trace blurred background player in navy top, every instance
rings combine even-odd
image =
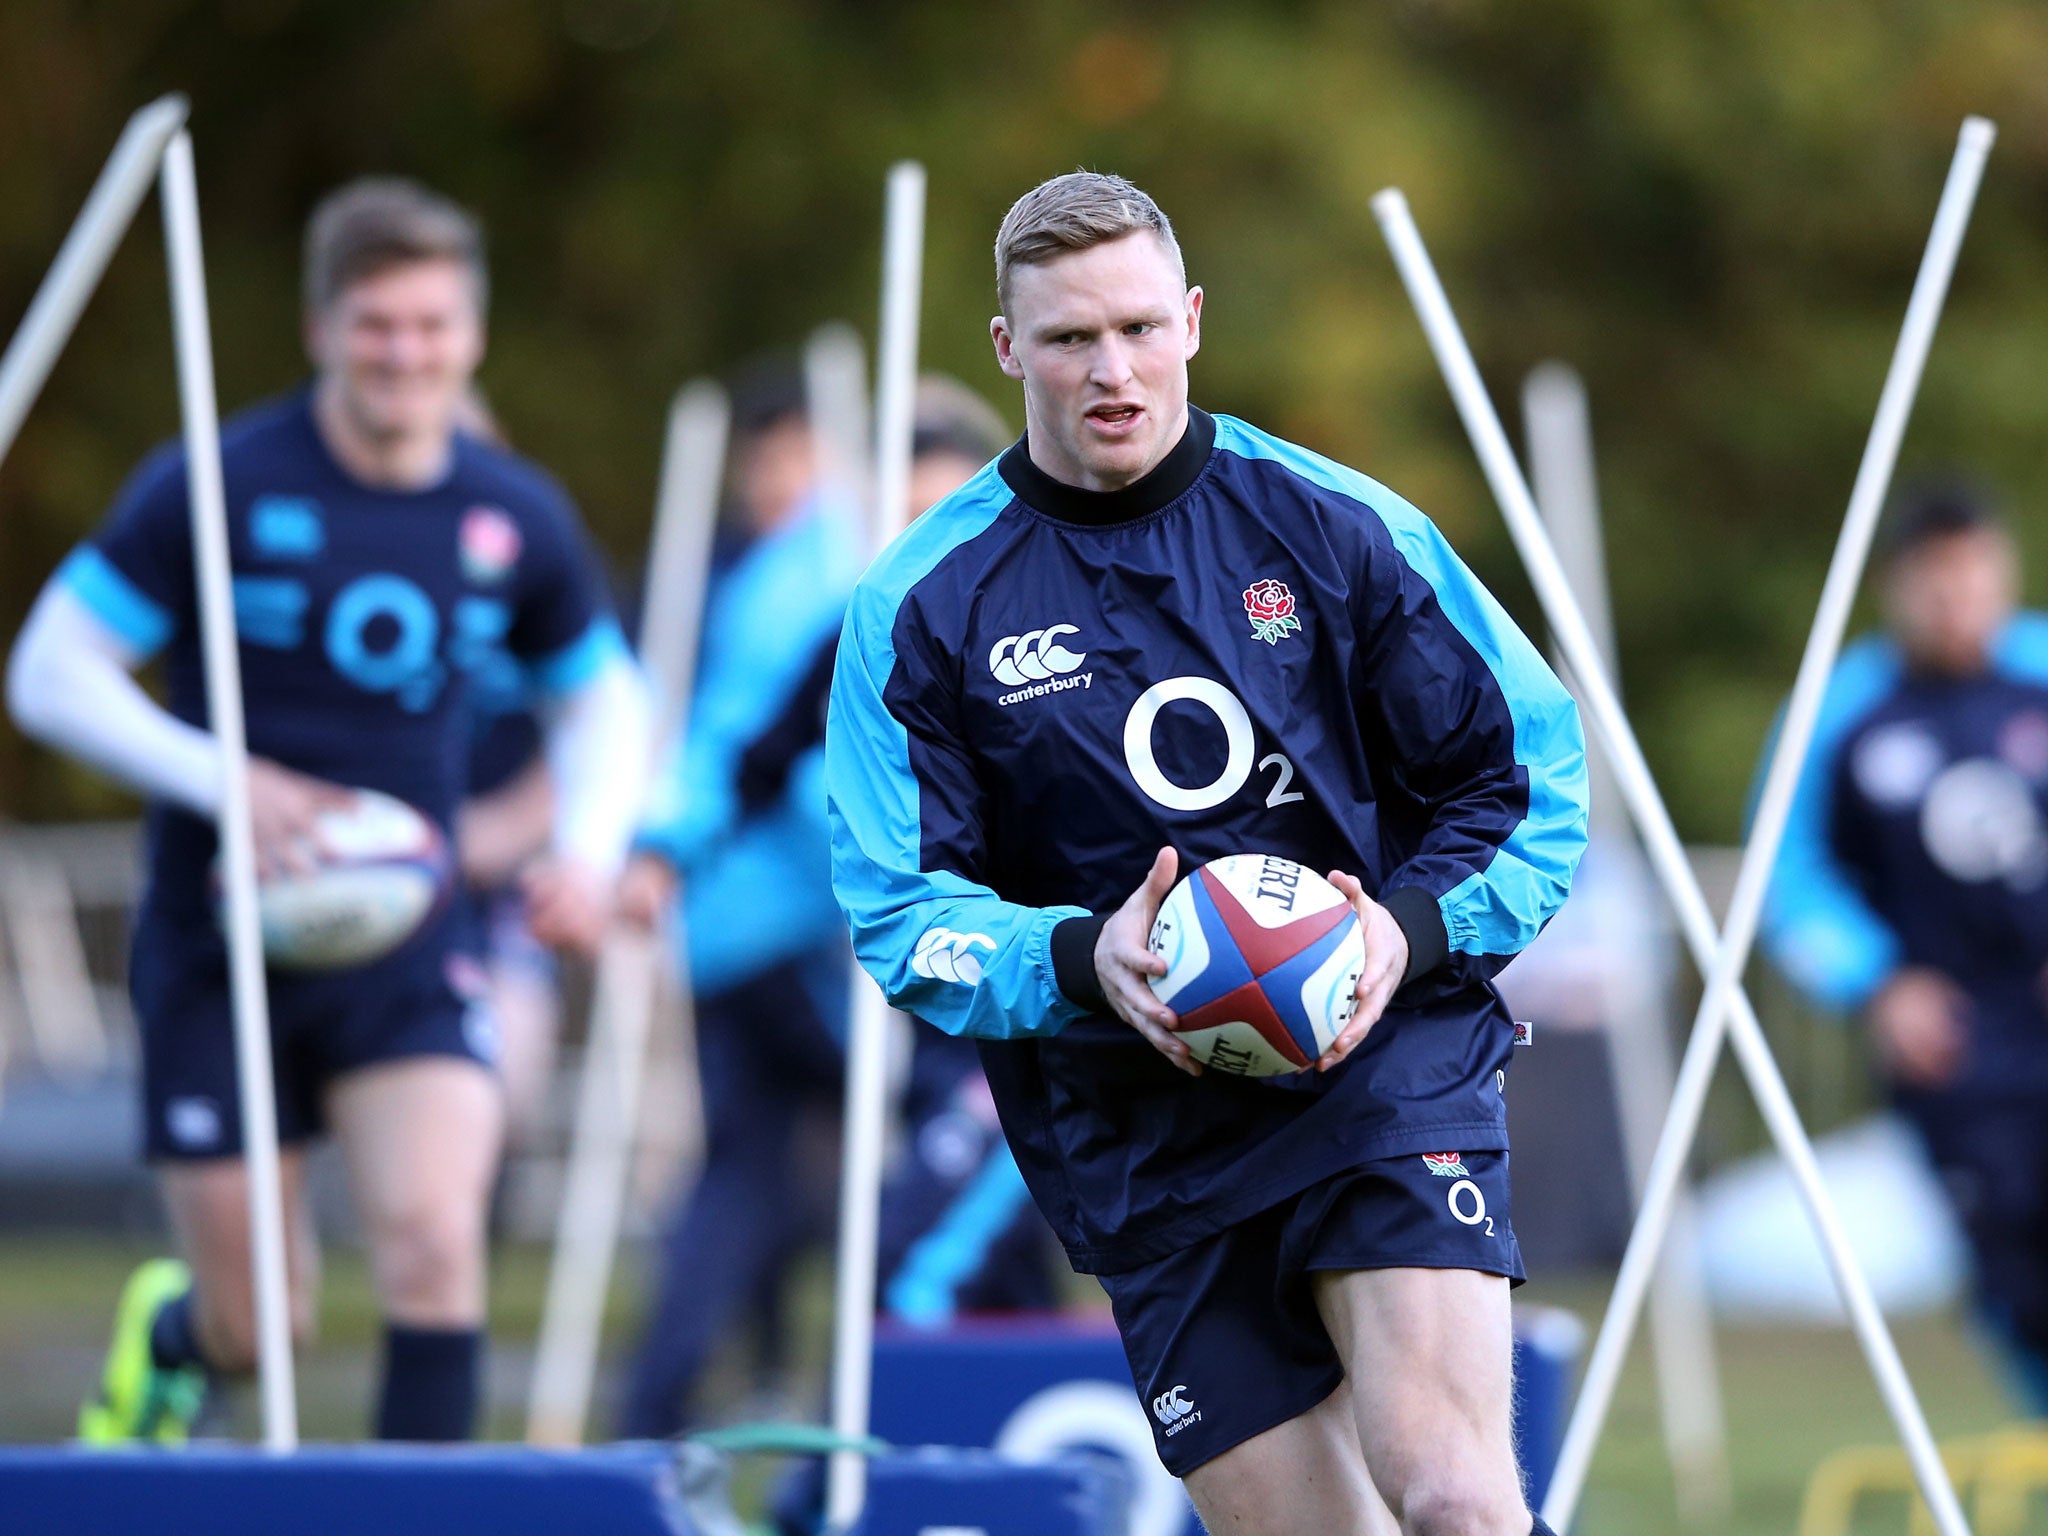
[[[1894,1102],[1917,1129],[1972,1241],[1981,1314],[2031,1411],[2048,1414],[2048,616],[2017,610],[2021,574],[2012,538],[1986,498],[1964,483],[1929,484],[1901,497],[1891,514],[1882,570],[1886,633],[1852,643],[1833,674],[1768,900],[1764,933],[1770,953],[1791,979],[1825,1006],[1861,1015]]]
[[[568,499],[539,469],[460,430],[465,394],[483,354],[487,285],[480,228],[464,210],[413,183],[369,179],[336,191],[315,211],[306,235],[305,336],[316,374],[310,387],[231,418],[222,437],[259,872],[304,867],[312,818],[364,786],[407,800],[449,836],[467,783],[470,673],[500,651],[517,659],[543,709],[558,799],[551,845],[521,876],[535,932],[554,943],[594,949],[637,804],[647,707]],[[174,445],[144,463],[98,534],[72,554],[39,599],[9,665],[9,705],[22,727],[150,795],[149,885],[136,924],[130,980],[143,1041],[146,1140],[185,1260],[147,1263],[124,1291],[101,1392],[80,1417],[87,1439],[182,1439],[207,1368],[228,1376],[248,1370],[255,1351],[242,1145],[224,951],[209,888],[222,769],[206,724],[183,455]],[[303,1143],[332,1130],[344,1154],[386,1325],[378,1436],[451,1441],[473,1433],[481,1385],[485,1214],[503,1128],[494,1028],[459,900],[386,958],[337,972],[269,972],[295,1328],[311,1328],[316,1261],[304,1181]],[[157,705],[128,674],[161,650],[168,660],[169,708]]]
[[[695,1013],[706,1144],[700,1175],[677,1203],[665,1234],[654,1295],[627,1387],[619,1428],[627,1436],[665,1436],[683,1427],[693,1387],[717,1346],[742,1321],[755,1322],[765,1356],[777,1354],[780,1286],[794,1258],[829,1235],[832,1192],[828,1154],[838,1102],[848,960],[829,889],[820,763],[798,760],[775,796],[749,811],[740,804],[739,763],[748,743],[780,714],[822,641],[835,631],[860,558],[860,509],[822,479],[799,373],[779,361],[765,361],[743,374],[734,387],[730,509],[716,549],[687,740],[671,746],[621,887],[621,909],[648,922],[667,909],[681,875],[680,915]]]
[[[814,898],[830,889],[821,769],[825,711],[840,618],[853,573],[836,541],[823,550],[801,533],[805,517],[855,515],[814,487],[790,534],[772,522],[718,579],[699,699],[731,690],[745,697],[745,724],[719,752],[683,753],[656,795],[656,808],[626,875],[621,907],[650,917],[667,905],[682,872],[709,1143],[701,1176],[671,1223],[620,1429],[628,1435],[673,1433],[689,1421],[691,1392],[731,1321],[755,1300],[773,1310],[799,1248],[830,1238],[832,1135],[841,1099],[847,952],[836,906],[817,924]],[[884,1187],[879,1252],[882,1307],[911,1322],[937,1324],[960,1310],[1009,1310],[1053,1304],[1046,1233],[1002,1140],[972,1044],[918,1030],[903,1106],[910,1133]],[[909,515],[915,516],[982,467],[1010,438],[997,412],[960,382],[931,374],[916,392]],[[784,431],[751,433],[741,447],[741,501],[798,477],[757,467],[764,453],[811,472],[815,459],[793,379],[768,397]],[[687,863],[681,836],[690,801],[730,804],[731,826]],[[772,559],[805,594],[803,607],[758,607],[733,595],[769,583]],[[781,623],[797,632],[763,647],[757,631]],[[829,1160],[806,1173],[798,1150],[823,1147]],[[718,640],[723,622],[737,627],[729,646]],[[808,653],[786,645],[807,636]]]

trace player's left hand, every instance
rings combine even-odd
[[[520,878],[527,905],[527,922],[531,933],[545,945],[593,957],[601,947],[612,909],[612,883],[595,870],[575,860],[550,855],[531,864]]]
[[[1350,1022],[1316,1064],[1317,1071],[1327,1071],[1343,1061],[1366,1037],[1399,986],[1408,966],[1409,948],[1405,934],[1386,909],[1366,894],[1356,877],[1334,870],[1327,878],[1351,902],[1364,936],[1364,962],[1355,992],[1355,1006]]]

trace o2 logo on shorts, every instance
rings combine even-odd
[[[1484,1226],[1485,1236],[1494,1236],[1494,1221],[1488,1214],[1484,1194],[1472,1179],[1462,1178],[1453,1183],[1447,1192],[1447,1203],[1450,1214],[1460,1223],[1469,1227]]]

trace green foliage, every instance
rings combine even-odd
[[[1407,0],[1381,5],[1268,1],[1097,8],[708,0],[222,0],[215,4],[13,0],[0,11],[0,320],[19,315],[128,110],[165,88],[193,95],[222,391],[238,403],[296,378],[296,249],[300,219],[324,187],[367,169],[414,173],[476,205],[492,227],[498,285],[487,387],[517,442],[563,474],[622,564],[642,545],[665,398],[682,379],[800,339],[827,317],[872,324],[883,170],[893,158],[922,157],[932,174],[924,355],[1019,409],[988,358],[989,240],[1007,202],[1040,177],[1081,163],[1126,171],[1168,207],[1209,303],[1196,396],[1351,461],[1428,509],[1527,622],[1535,610],[1366,207],[1378,186],[1404,186],[1500,400],[1540,358],[1563,356],[1587,374],[1596,414],[1625,675],[1649,750],[1689,836],[1733,837],[1757,749],[1803,639],[1960,117],[1986,111],[2003,130],[1909,441],[1906,466],[1965,463],[2008,492],[2030,553],[2048,557],[2032,511],[2048,494],[2048,460],[2035,450],[2048,349],[2048,12],[1990,0],[1700,0]],[[150,219],[123,252],[0,481],[0,624],[12,628],[35,587],[151,442],[176,430],[158,239]],[[90,811],[98,793],[8,737],[0,751],[0,804],[36,816]]]

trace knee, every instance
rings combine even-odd
[[[1489,1479],[1432,1479],[1409,1489],[1403,1501],[1401,1525],[1404,1536],[1527,1536],[1531,1520],[1518,1488],[1494,1487]]]
[[[481,1212],[422,1204],[391,1214],[376,1225],[376,1267],[385,1310],[394,1320],[430,1326],[466,1326],[480,1320],[482,1309],[483,1221]]]

